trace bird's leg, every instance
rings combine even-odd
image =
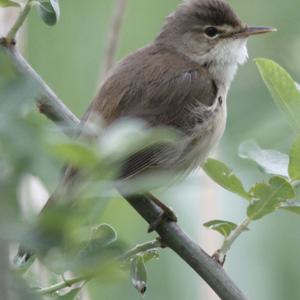
[[[148,192],[147,197],[158,206],[160,207],[162,211],[155,221],[149,225],[148,231],[149,233],[156,230],[156,229],[162,222],[167,221],[173,222],[177,222],[177,217],[172,209],[167,206],[154,196]]]

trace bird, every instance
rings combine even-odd
[[[151,171],[169,170],[175,174],[181,172],[187,174],[204,163],[212,149],[216,146],[223,134],[226,126],[227,112],[227,95],[239,65],[243,65],[248,59],[247,41],[250,36],[271,32],[276,30],[270,27],[256,26],[249,26],[241,20],[225,0],[186,0],[178,6],[176,10],[168,16],[159,33],[151,43],[129,55],[118,63],[107,75],[94,99],[88,108],[81,121],[82,128],[100,116],[104,123],[104,127],[108,127],[115,122],[127,118],[139,119],[146,123],[149,128],[169,128],[179,133],[180,139],[174,144],[157,144],[149,146],[134,153],[121,163],[118,178],[123,181]],[[153,196],[150,191],[144,195],[159,205],[163,212],[161,217],[154,224],[150,224],[150,231],[155,229],[164,217],[171,221],[176,221],[176,217],[169,208]],[[66,169],[63,182],[65,184],[78,175],[78,171],[71,166]],[[31,256],[31,252],[20,248],[18,255],[26,260]],[[49,199],[43,211],[48,209],[55,204],[55,196]]]

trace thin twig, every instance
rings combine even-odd
[[[127,0],[116,0],[115,9],[111,20],[110,29],[108,33],[107,44],[105,54],[103,71],[103,75],[104,77],[107,73],[113,66],[115,62],[116,52],[118,47],[119,39],[125,12],[127,4]]]
[[[22,26],[30,11],[32,6],[32,0],[27,0],[27,1],[24,7],[21,11],[15,23],[7,34],[6,36],[6,40],[8,44],[12,43],[15,38],[17,33]]]
[[[218,249],[219,254],[225,256],[228,252],[236,239],[244,232],[249,229],[248,228],[248,227],[252,220],[250,218],[246,218],[224,241],[222,246],[219,251]]]
[[[43,288],[37,291],[37,293],[41,295],[45,295],[52,294],[61,290],[67,287],[70,287],[78,283],[85,282],[93,278],[95,274],[92,274],[88,275],[75,277],[71,279],[66,279],[63,281],[55,284],[49,287]],[[138,245],[133,248],[120,257],[117,257],[116,260],[121,262],[127,260],[133,256],[141,252],[143,252],[161,247],[161,242],[157,239],[155,240]]]

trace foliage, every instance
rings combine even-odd
[[[260,170],[267,175],[276,175],[269,178],[268,182],[259,182],[254,184],[247,193],[244,189],[242,182],[225,164],[216,160],[209,159],[205,164],[204,169],[209,176],[217,183],[224,188],[250,201],[247,209],[246,220],[238,226],[233,223],[225,221],[213,221],[205,223],[204,226],[217,231],[225,237],[224,243],[220,250],[224,249],[224,256],[236,238],[240,234],[245,230],[244,226],[255,220],[259,220],[267,215],[280,209],[299,214],[300,200],[296,201],[298,182],[300,178],[300,138],[298,137],[290,148],[289,155],[275,150],[266,150],[261,148],[253,141],[247,141],[241,144],[239,150],[240,158],[249,159],[256,163]],[[286,114],[294,128],[299,134],[300,130],[300,91],[297,89],[296,84],[289,74],[282,68],[271,60],[263,59],[257,59],[256,62],[259,70],[275,102],[282,111]]]

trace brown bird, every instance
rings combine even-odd
[[[101,116],[107,126],[123,118],[135,118],[143,120],[151,127],[166,127],[175,130],[180,134],[180,138],[175,145],[169,145],[157,144],[137,152],[123,162],[119,176],[120,179],[130,178],[142,173],[155,170],[171,170],[174,174],[182,172],[187,173],[203,163],[212,149],[222,137],[225,128],[227,115],[226,102],[227,94],[238,67],[246,62],[248,55],[246,45],[249,36],[270,32],[275,30],[269,27],[251,27],[242,22],[225,1],[221,0],[187,0],[178,7],[175,12],[168,16],[160,32],[153,42],[130,55],[117,64],[104,81],[97,95],[84,116],[82,124],[93,121],[94,116]],[[164,217],[176,220],[172,212],[149,193],[147,197],[161,206],[165,212]],[[71,167],[66,171],[65,182],[69,181],[76,172]],[[49,199],[46,209],[54,202],[55,195]],[[152,231],[161,220],[150,225]],[[21,250],[19,254],[29,257],[28,253]]]

